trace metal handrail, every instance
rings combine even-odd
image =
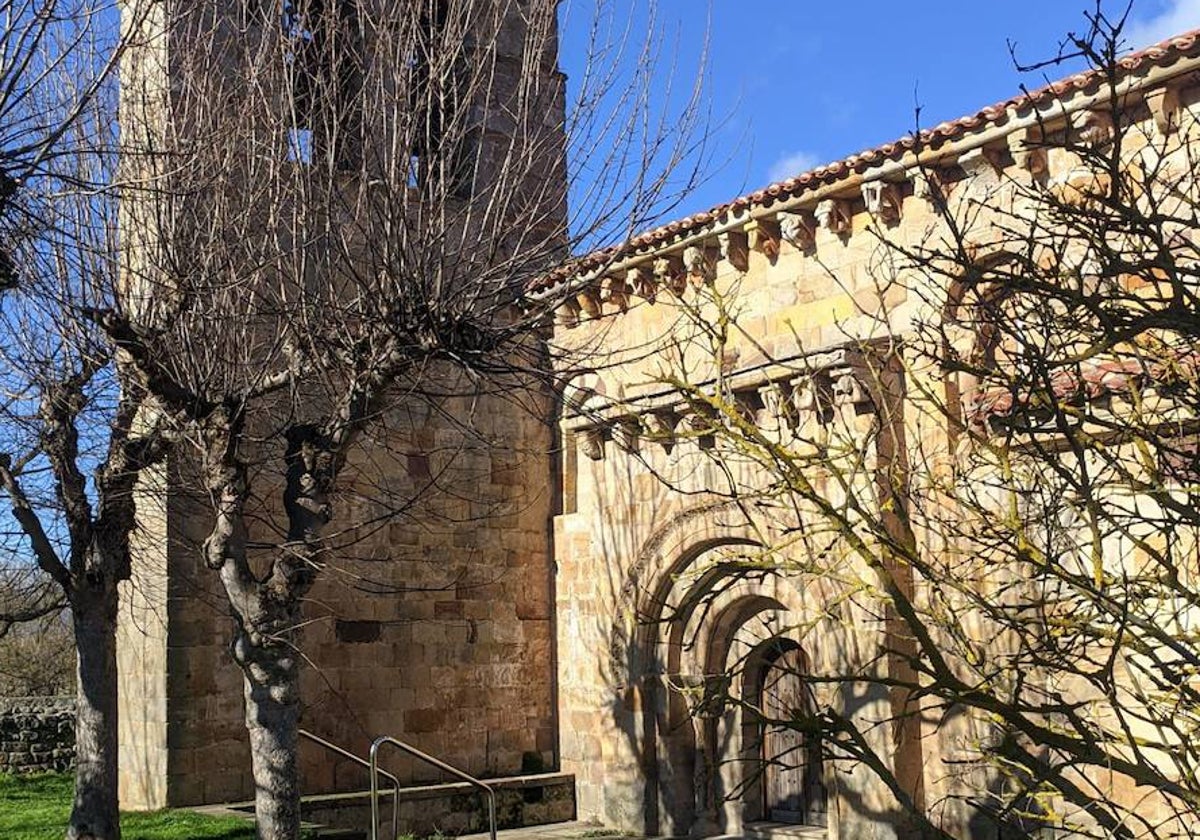
[[[372,744],[370,751],[371,785],[371,801],[372,827],[371,840],[378,840],[378,798],[377,775],[378,753],[381,746],[390,745],[441,770],[467,782],[484,791],[487,796],[490,836],[490,840],[496,840],[497,835],[496,822],[496,801],[494,789],[482,781],[410,745],[389,736],[385,735],[376,739]]]
[[[377,810],[375,805],[376,785],[376,772],[388,779],[392,782],[393,790],[392,839],[398,836],[398,812],[399,792],[401,785],[399,778],[385,771],[375,769],[370,762],[329,741],[303,729],[298,729],[298,735],[360,765],[371,770],[372,812],[374,821],[373,830],[378,821]]]

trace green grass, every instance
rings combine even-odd
[[[7,840],[59,840],[63,836],[73,794],[73,781],[69,775],[49,775],[17,776],[0,775],[0,838]],[[121,822],[123,840],[253,840],[255,831],[251,822],[236,818],[217,818],[182,810],[170,810],[161,812],[123,814]]]

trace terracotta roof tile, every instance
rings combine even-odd
[[[1012,113],[1041,106],[1064,96],[1098,87],[1105,75],[1101,69],[1093,69],[1058,80],[1031,92],[1026,92],[983,108],[978,111],[857,153],[772,184],[709,210],[691,215],[635,236],[628,242],[593,252],[529,285],[530,291],[542,291],[552,288],[570,277],[597,268],[624,255],[653,247],[700,229],[727,214],[758,206],[768,207],[777,201],[793,198],[809,190],[833,183],[889,160],[898,160],[918,146],[935,150],[944,144],[983,127],[1003,125]],[[1131,73],[1148,66],[1168,66],[1183,57],[1200,53],[1200,28],[1170,38],[1121,58],[1117,65],[1123,73]]]

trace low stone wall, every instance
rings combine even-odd
[[[439,834],[451,837],[487,831],[489,826],[485,801],[477,789],[466,783],[454,782],[401,788],[399,792],[397,818],[400,833],[423,837]],[[575,819],[574,777],[568,774],[545,773],[485,780],[495,789],[497,826],[501,829],[535,826],[569,821]],[[367,792],[307,796],[302,804],[302,816],[307,821],[334,828],[362,830],[370,825],[370,801]],[[382,822],[388,826],[392,818],[392,790],[386,786],[381,788],[380,810]]]
[[[75,702],[73,698],[53,697],[36,697],[32,698],[0,698],[0,773],[31,773],[69,770],[73,766],[75,735]]]

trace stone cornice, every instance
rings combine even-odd
[[[837,178],[799,176],[784,183],[798,182],[802,187],[776,197],[770,188],[707,213],[637,238],[628,249],[586,257],[573,272],[534,285],[531,297],[556,295],[562,299],[558,323],[569,328],[591,318],[623,312],[638,298],[652,304],[664,289],[681,296],[686,293],[688,279],[698,286],[718,273],[723,262],[737,271],[746,271],[752,250],[774,262],[784,243],[803,252],[812,251],[821,229],[842,237],[850,237],[856,214],[867,213],[877,225],[891,226],[901,222],[905,196],[932,199],[948,185],[984,167],[1019,178],[1066,176],[1070,173],[1050,173],[1042,137],[1046,131],[1070,126],[1080,142],[1102,142],[1112,123],[1106,111],[1112,91],[1102,85],[1093,90],[1081,82],[1050,97],[1026,98],[1035,103],[1022,110],[1012,103],[988,121],[963,118],[971,127],[934,145],[908,144],[904,152],[893,157],[882,153],[870,166],[839,164],[817,169],[814,174],[839,167]],[[1192,55],[1195,32],[1172,62],[1142,67],[1117,83],[1117,94],[1129,98],[1127,108],[1144,101],[1160,134],[1173,133],[1181,119],[1180,88],[1195,83],[1200,67],[1200,56]],[[606,306],[601,292],[615,277],[624,278],[630,293]],[[579,295],[600,305],[584,306]],[[575,293],[563,295],[564,286]]]

